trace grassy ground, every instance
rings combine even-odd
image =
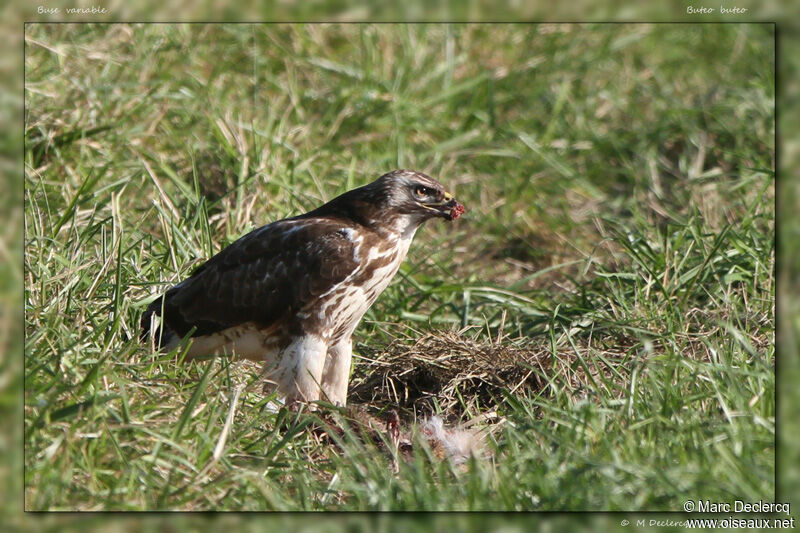
[[[775,491],[774,76],[773,28],[769,25],[267,25],[28,25],[26,30],[25,505],[27,509],[305,510],[309,509],[680,510],[685,499],[772,500]],[[394,473],[389,455],[353,430],[325,436],[316,414],[271,412],[257,382],[257,367],[221,360],[185,366],[136,342],[138,318],[151,297],[243,233],[263,223],[305,211],[392,168],[416,168],[441,179],[470,209],[456,224],[431,223],[419,233],[405,266],[358,327],[351,396],[372,408],[399,407],[407,423],[435,412],[456,425],[492,411],[499,415],[488,445],[493,457],[455,467],[416,441],[415,454]]]

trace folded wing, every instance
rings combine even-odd
[[[297,218],[278,221],[253,231],[233,243],[201,266],[188,278],[151,303],[141,321],[146,334],[150,326],[150,318],[153,313],[162,316],[163,322],[176,334],[183,337],[194,328],[193,336],[203,336],[245,323],[253,323],[260,327],[267,327],[293,316],[301,309],[313,303],[333,287],[348,278],[359,266],[358,246],[353,237],[353,231],[336,220],[321,218]]]

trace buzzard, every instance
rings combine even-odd
[[[246,234],[201,265],[187,278],[150,303],[142,318],[142,339],[151,333],[161,349],[172,350],[189,337],[188,356],[227,354],[263,362],[267,385],[284,397],[289,404],[322,400],[345,406],[352,353],[351,335],[362,317],[393,278],[405,257],[417,228],[426,220],[437,217],[453,221],[466,210],[440,183],[423,173],[397,169],[364,186],[352,190],[305,214],[273,222]]]

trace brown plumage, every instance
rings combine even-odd
[[[152,302],[142,317],[143,337],[152,332],[161,348],[169,350],[179,345],[184,337],[191,336],[188,356],[230,354],[264,362],[266,379],[289,401],[314,401],[321,399],[345,405],[352,349],[351,336],[360,319],[396,273],[420,224],[436,216],[452,221],[465,210],[437,181],[419,172],[398,169],[365,186],[347,192],[307,214],[270,223],[240,238],[199,267],[192,275]]]

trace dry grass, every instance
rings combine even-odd
[[[588,338],[566,340],[565,335],[558,341],[555,349],[547,339],[510,342],[506,339],[487,340],[466,331],[435,331],[424,334],[411,344],[396,342],[383,349],[359,358],[351,387],[350,397],[352,401],[382,408],[399,408],[415,418],[423,418],[437,413],[450,421],[472,419],[505,406],[504,397],[515,395],[525,397],[548,396],[565,386],[579,394],[589,383],[621,381],[626,351],[621,345],[611,349],[599,347]],[[548,384],[558,383],[556,388],[548,391]],[[619,394],[621,389],[616,389],[612,394]],[[615,369],[607,365],[611,360]]]

